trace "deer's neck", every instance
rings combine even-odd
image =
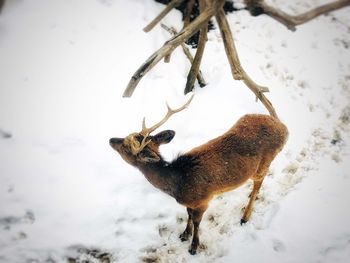
[[[174,197],[177,190],[178,181],[179,177],[169,163],[168,163],[163,160],[159,161],[159,162],[142,165],[138,166],[139,170],[143,173],[146,178],[153,186]]]

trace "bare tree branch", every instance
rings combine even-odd
[[[191,13],[192,13],[195,2],[195,0],[188,0],[185,11],[184,15],[184,19],[183,28],[185,28],[190,22],[191,17]],[[165,57],[165,60],[169,60],[167,58],[171,56],[171,53]],[[193,62],[192,60],[191,65]]]
[[[184,53],[192,65],[194,59],[191,53],[185,43],[181,43],[181,47],[182,47]],[[200,87],[204,87],[206,84],[205,80],[204,79],[200,70],[199,71],[197,75],[197,80]],[[163,24],[161,24],[162,28],[163,28],[173,35],[176,35],[177,33],[176,29],[172,27],[170,28]]]
[[[200,29],[214,14],[222,7],[226,0],[217,0],[212,2],[214,3],[210,6],[185,28],[175,36],[168,41],[157,51],[150,56],[140,67],[134,74],[131,79],[125,91],[124,92],[123,97],[131,97],[137,85],[143,76],[159,62],[163,58],[174,50],[178,46],[187,39]]]
[[[193,87],[196,77],[201,86],[205,84],[199,69],[207,38],[207,24],[211,17],[215,16],[219,26],[228,60],[231,68],[232,75],[235,80],[242,80],[245,84],[263,104],[272,116],[278,117],[273,106],[264,94],[270,90],[267,87],[261,86],[254,82],[248,75],[242,67],[237,53],[233,37],[227,20],[223,8],[225,0],[199,0],[200,6],[200,14],[195,20],[191,21],[195,0],[186,0],[187,2],[184,18],[184,27],[178,34],[175,29],[161,25],[168,31],[175,35],[148,58],[133,75],[128,84],[123,95],[125,97],[131,97],[139,82],[146,73],[150,70],[164,57],[166,62],[169,62],[172,51],[180,45],[191,63],[191,69],[188,75],[185,91],[185,93],[189,92]],[[305,23],[318,16],[344,7],[350,5],[350,0],[335,0],[334,2],[317,7],[302,14],[293,16],[266,4],[264,0],[245,0],[247,8],[253,15],[267,14],[276,20],[285,25],[291,30],[295,30],[297,25]],[[166,15],[177,5],[184,0],[172,0],[168,5],[149,25],[145,27],[144,31],[148,32]],[[194,59],[184,42],[200,29],[200,35],[195,57]]]
[[[175,7],[181,2],[184,0],[172,0],[159,15],[150,22],[143,30],[144,32],[148,32],[152,30],[160,21],[162,19]]]
[[[207,28],[208,28],[207,24],[204,24],[202,28],[200,29],[200,33],[198,42],[197,49],[191,68],[187,77],[187,81],[184,92],[186,94],[192,91],[194,86],[195,80],[198,75],[202,58],[207,40]],[[200,8],[200,12],[203,13],[206,7],[206,3],[205,0],[199,0]]]
[[[273,18],[279,22],[285,25],[289,30],[295,31],[297,26],[301,24],[305,23],[321,15],[329,12],[334,11],[347,6],[350,5],[350,0],[340,0],[319,6],[306,12],[302,14],[293,16],[293,15],[288,14],[281,10],[266,4],[264,0],[245,0],[248,9],[252,10],[255,8],[260,8],[263,13]]]
[[[218,23],[224,43],[226,54],[228,58],[231,68],[232,74],[234,79],[238,80],[242,80],[247,86],[256,96],[263,104],[269,112],[271,116],[278,118],[274,108],[273,108],[272,104],[266,97],[263,93],[268,92],[268,88],[260,86],[253,81],[247,74],[242,67],[239,60],[233,39],[232,33],[231,31],[223,9],[221,9],[216,15],[216,19]]]

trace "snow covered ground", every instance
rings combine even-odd
[[[180,48],[174,52],[170,64],[160,63],[141,81],[132,99],[123,99],[121,95],[131,76],[138,66],[170,36],[158,26],[147,35],[141,30],[164,6],[149,0],[8,0],[0,18],[0,262],[101,262],[289,262],[347,262],[350,255],[350,168],[350,104],[350,7],[315,19],[292,32],[266,16],[252,17],[245,11],[229,15],[229,19],[243,67],[258,83],[269,87],[271,92],[267,95],[291,133],[287,145],[273,163],[259,195],[250,221],[243,228],[239,223],[251,187],[249,183],[212,201],[202,221],[200,233],[202,244],[198,254],[192,257],[188,252],[189,242],[180,243],[178,236],[185,227],[186,211],[172,199],[151,186],[139,172],[127,164],[108,145],[109,137],[124,136],[140,129],[142,117],[146,115],[148,124],[157,121],[165,112],[165,100],[175,107],[184,102],[183,90],[189,65]],[[197,88],[195,99],[187,110],[173,117],[164,127],[177,131],[174,141],[160,149],[168,161],[178,154],[223,133],[241,116],[247,113],[266,111],[243,84],[232,79],[219,32],[211,30],[202,65],[202,73],[209,84],[203,89]],[[291,13],[298,13],[328,1],[316,0],[276,1],[269,1]],[[181,27],[181,14],[174,10],[164,21],[169,26]]]

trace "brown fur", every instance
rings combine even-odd
[[[194,230],[190,253],[195,254],[199,244],[198,229],[202,216],[208,206],[209,201],[216,195],[237,188],[249,179],[254,181],[253,190],[241,221],[241,223],[247,222],[251,214],[253,203],[260,188],[263,180],[273,159],[280,152],[288,137],[287,128],[276,118],[266,115],[251,114],[244,116],[229,130],[221,136],[193,149],[177,158],[170,163],[164,161],[159,152],[159,145],[170,142],[175,135],[174,131],[164,131],[154,136],[148,136],[151,142],[136,156],[131,153],[129,139],[111,138],[110,143],[113,148],[118,151],[125,161],[138,168],[152,185],[173,197],[181,204],[187,207],[189,217],[186,229],[180,236],[181,240],[188,240]],[[140,134],[138,140],[143,140]]]

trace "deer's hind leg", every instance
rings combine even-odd
[[[189,240],[189,239],[192,235],[193,230],[193,226],[192,215],[193,211],[192,209],[187,207],[188,217],[187,225],[185,230],[184,231],[179,237],[183,243],[183,241],[185,241]]]
[[[253,189],[250,195],[250,198],[248,204],[245,209],[243,216],[241,220],[241,225],[246,223],[249,219],[251,215],[253,207],[254,202],[260,189],[263,182],[264,178],[268,171],[269,167],[270,164],[272,160],[267,161],[267,160],[263,161],[262,161],[255,176],[252,177],[253,181]]]
[[[252,193],[251,191],[249,202],[245,209],[243,216],[240,223],[241,223],[241,225],[246,223],[249,219],[251,215],[254,202],[258,193],[260,189],[264,178],[260,179],[262,180],[254,180]]]

